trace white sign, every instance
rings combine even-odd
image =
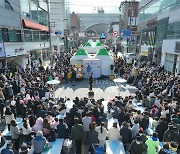
[[[100,67],[101,69],[100,64],[100,59],[85,59],[83,60],[83,64],[85,76],[86,78],[90,72],[91,73],[93,74],[93,78],[99,78],[101,75]],[[88,67],[90,67],[90,71],[88,74]]]
[[[119,36],[118,35],[118,32],[117,31],[113,31],[112,35],[115,37]]]
[[[5,54],[4,43],[0,43],[0,58],[4,58],[5,56]]]

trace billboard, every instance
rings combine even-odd
[[[87,72],[88,65],[89,65],[91,69],[90,68],[90,73],[93,73],[93,78],[99,78],[101,76],[101,72],[100,67],[101,69],[100,65],[101,65],[100,59],[84,59],[83,62],[83,64],[85,76],[86,78],[88,75],[88,70]]]
[[[5,58],[6,56],[4,47],[4,43],[0,43],[0,58]]]

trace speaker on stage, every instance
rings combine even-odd
[[[113,70],[114,66],[112,64],[110,67],[110,70]]]

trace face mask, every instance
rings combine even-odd
[[[142,143],[140,141],[136,141],[137,145],[138,144]]]

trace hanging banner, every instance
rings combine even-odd
[[[85,76],[87,79],[88,77],[88,76],[91,72],[93,74],[93,78],[99,78],[101,76],[101,72],[100,67],[101,69],[100,64],[100,59],[84,59],[83,61],[83,65]]]
[[[0,43],[0,58],[5,58],[6,56],[4,47],[4,43]]]

